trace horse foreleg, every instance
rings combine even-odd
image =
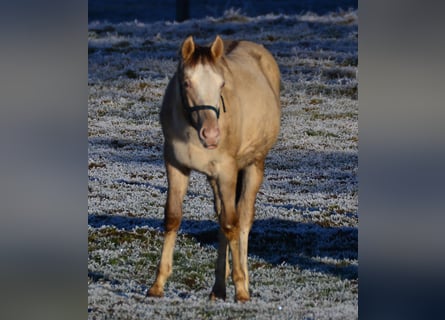
[[[166,167],[168,183],[167,201],[165,206],[164,219],[165,228],[164,241],[161,257],[158,268],[155,282],[149,290],[147,295],[153,297],[162,297],[164,293],[164,287],[165,283],[172,272],[172,267],[173,253],[178,229],[179,229],[182,217],[182,203],[187,189],[190,171],[185,169],[181,170],[175,167],[166,161]]]
[[[239,217],[236,211],[235,204],[236,185],[237,177],[237,171],[226,169],[223,174],[221,174],[217,181],[222,203],[222,211],[220,217],[220,221],[221,229],[227,239],[231,253],[232,259],[232,278],[235,285],[235,289],[236,293],[235,300],[243,302],[249,300],[249,294],[245,286],[245,275],[240,263],[240,240]]]
[[[228,260],[229,249],[227,240],[224,234],[221,229],[219,229],[218,236],[218,249],[216,265],[215,272],[215,282],[210,295],[210,300],[221,299],[226,300],[226,281],[230,273],[229,258]],[[214,196],[214,208],[217,216],[220,218],[221,212],[221,199],[219,193],[218,187],[215,179],[209,178],[208,180],[212,188]]]
[[[249,292],[248,260],[248,239],[250,230],[253,223],[255,210],[255,202],[257,194],[263,179],[264,165],[264,161],[253,164],[244,169],[244,173],[242,181],[241,191],[239,200],[237,204],[237,212],[239,213],[240,221],[240,259],[241,267],[245,275],[244,284],[247,291]]]

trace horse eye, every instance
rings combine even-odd
[[[184,86],[185,88],[189,88],[191,85],[189,80],[185,80],[184,82]]]
[[[223,81],[222,85],[221,83],[221,87],[222,89],[225,85],[225,81]]]

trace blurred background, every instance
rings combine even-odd
[[[260,0],[222,0],[218,1],[204,0],[96,0],[90,0],[88,3],[88,18],[89,22],[96,20],[106,20],[110,22],[132,21],[136,19],[142,22],[150,22],[164,20],[171,21],[175,20],[179,21],[184,19],[184,14],[192,19],[197,19],[209,16],[218,17],[223,15],[224,11],[231,9],[239,9],[244,15],[251,16],[263,15],[268,13],[283,14],[297,14],[309,11],[320,14],[333,11],[353,9],[357,9],[358,5],[358,0],[302,0],[298,1],[292,0],[280,0],[276,1]],[[177,5],[182,8],[177,14]]]

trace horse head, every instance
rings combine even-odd
[[[210,46],[200,46],[195,43],[191,35],[182,42],[181,51],[181,60],[178,75],[179,85],[181,96],[181,102],[191,124],[197,131],[203,146],[209,149],[213,149],[217,147],[220,140],[220,128],[218,123],[221,107],[225,109],[224,102],[221,92],[225,84],[224,78],[221,69],[217,67],[224,53],[224,43],[218,35]]]

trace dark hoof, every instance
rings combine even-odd
[[[226,293],[224,292],[216,292],[215,290],[213,291],[212,291],[209,297],[210,300],[212,301],[216,301],[218,299],[224,300],[225,302],[226,298]]]

